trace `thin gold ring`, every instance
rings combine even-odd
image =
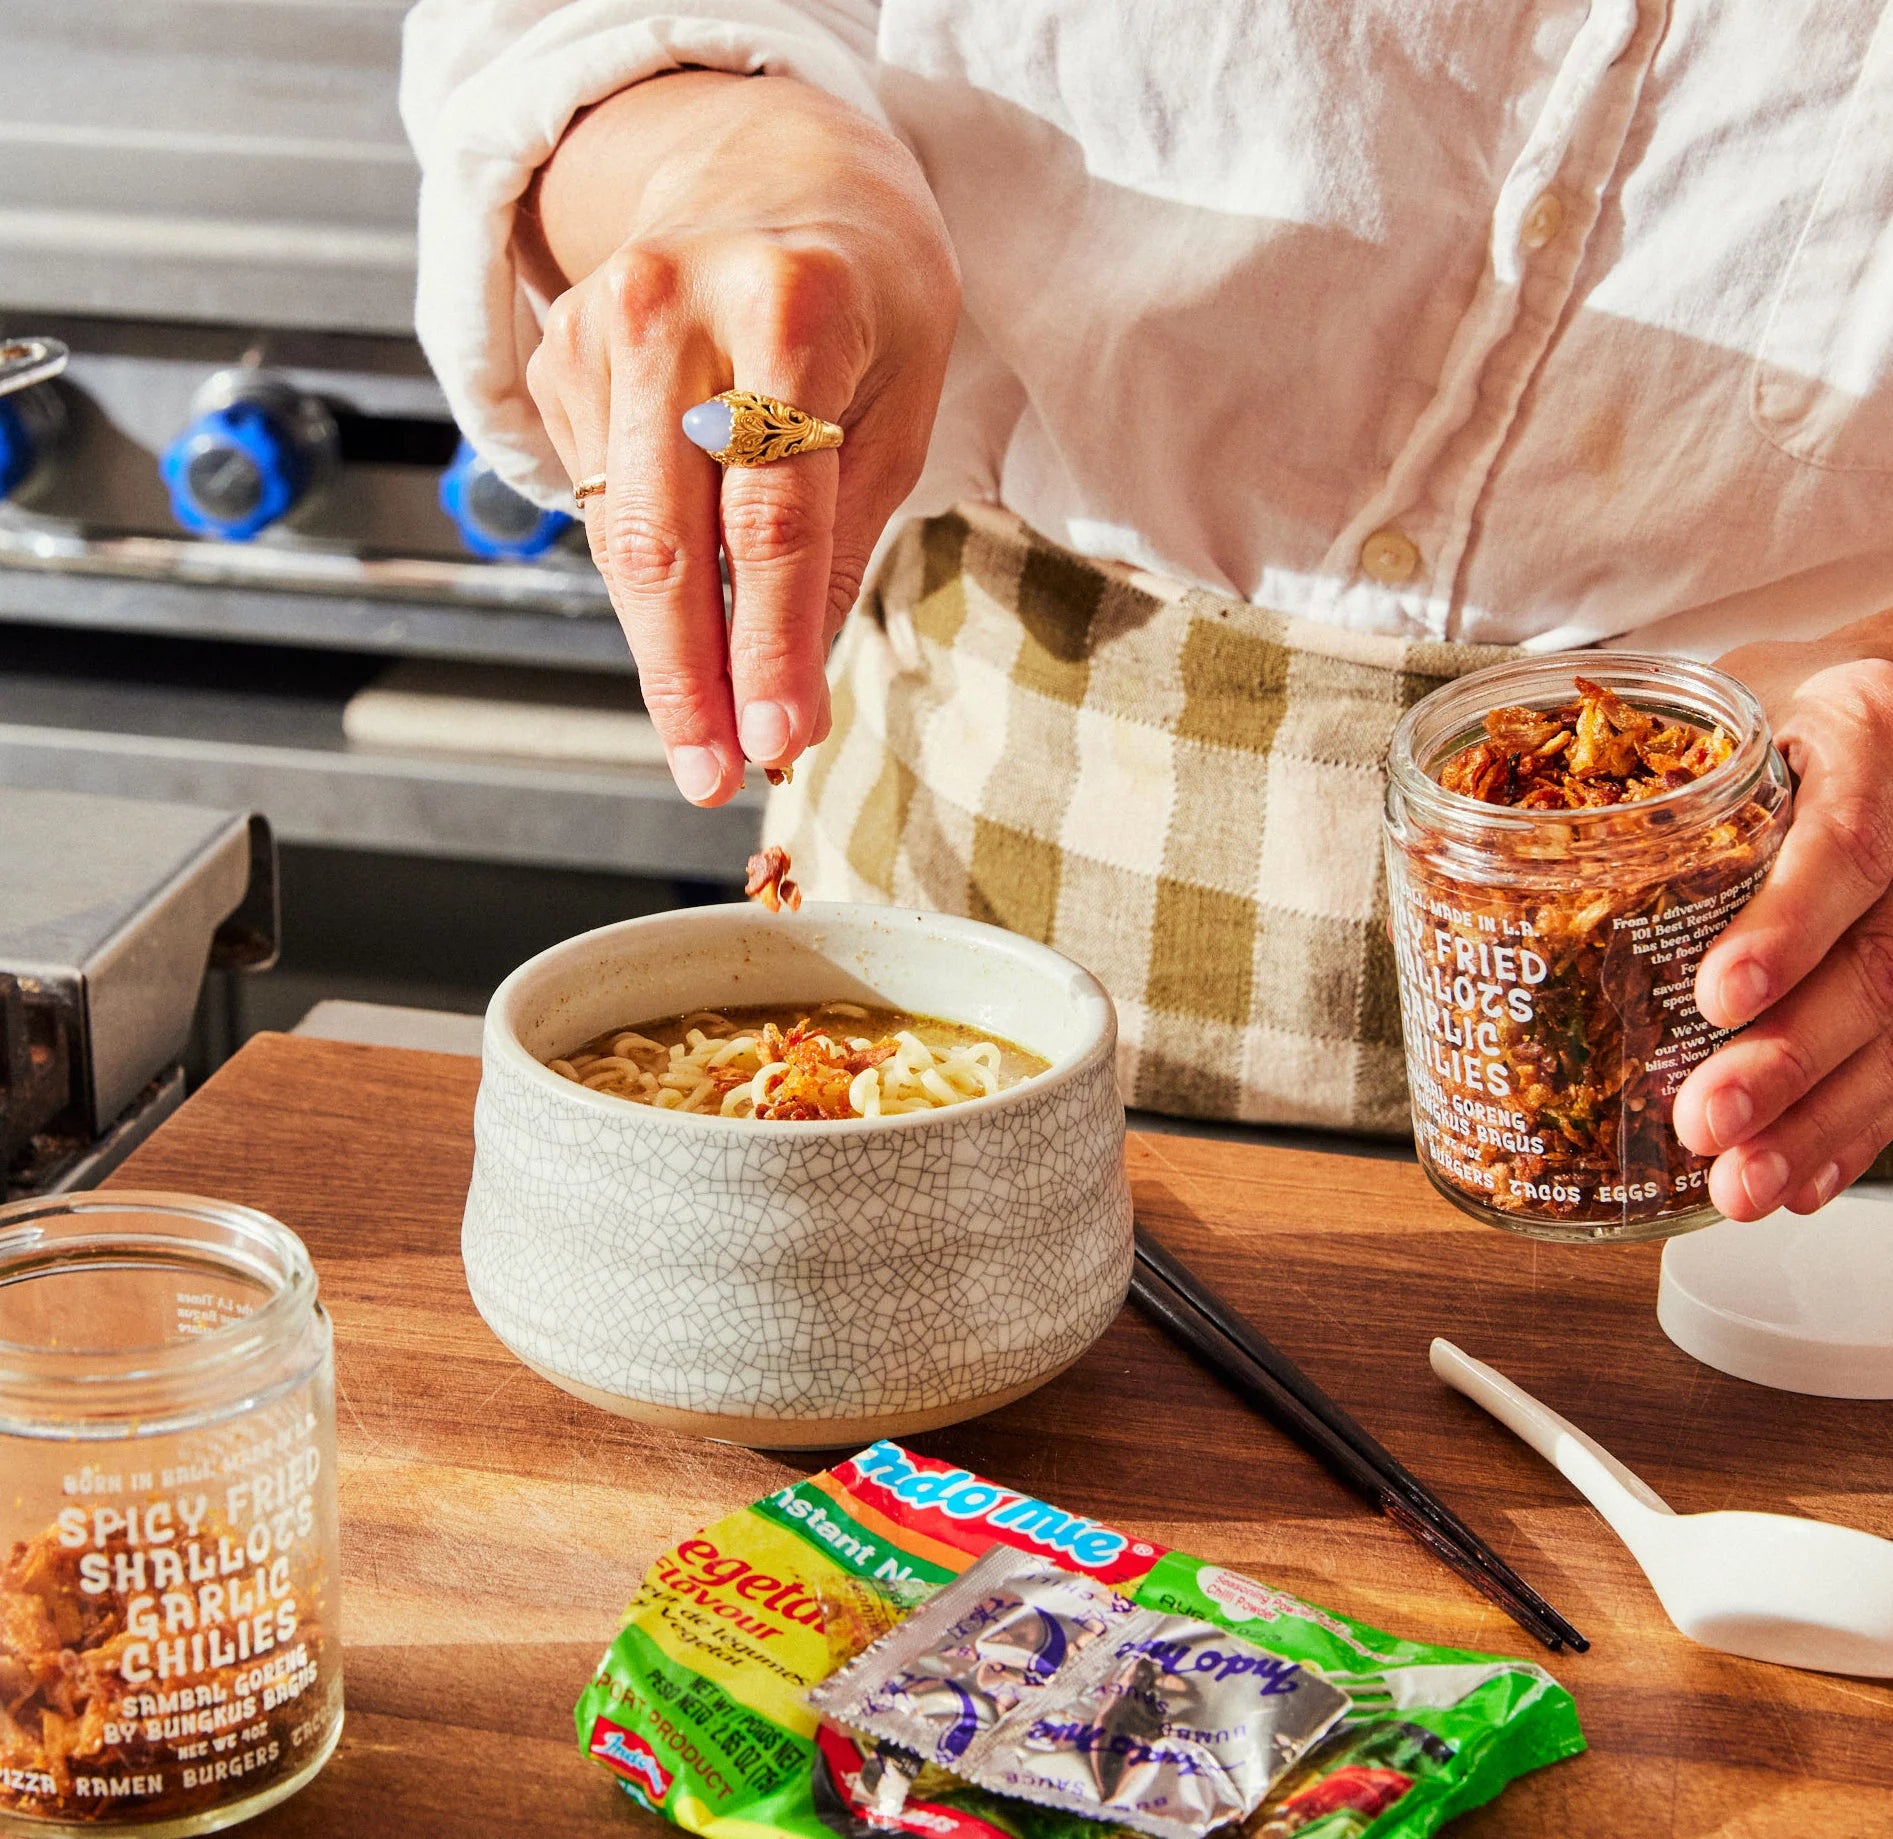
[[[579,480],[573,486],[574,503],[582,507],[588,499],[603,494],[607,488],[607,479],[605,473],[598,473]]]

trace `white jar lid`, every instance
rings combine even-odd
[[[1711,1367],[1757,1384],[1800,1393],[1841,1398],[1893,1398],[1893,1183],[1858,1184],[1814,1215],[1804,1217],[1781,1211],[1753,1223],[1724,1222],[1671,1241],[1664,1248],[1658,1302],[1658,1322],[1677,1347]]]

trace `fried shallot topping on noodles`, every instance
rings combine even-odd
[[[1728,759],[1735,748],[1732,738],[1719,728],[1710,732],[1633,707],[1610,689],[1578,677],[1579,702],[1550,711],[1504,706],[1485,716],[1486,738],[1462,749],[1445,767],[1439,777],[1444,789],[1491,804],[1536,810],[1592,808],[1645,800],[1688,785]]]
[[[784,1033],[772,1023],[763,1026],[760,1048],[765,1064],[778,1061],[785,1069],[767,1086],[767,1096],[754,1103],[753,1115],[758,1119],[807,1121],[848,1118],[858,1114],[849,1097],[857,1077],[890,1059],[900,1050],[901,1042],[888,1038],[862,1047],[822,1032],[806,1017]]]
[[[842,1120],[932,1109],[992,1094],[1044,1068],[1043,1059],[962,1026],[904,1012],[831,1000],[810,1012],[787,1007],[770,1016],[741,1008],[727,1015],[705,1010],[603,1033],[566,1056],[547,1061],[550,1070],[591,1090],[658,1108],[773,1121]]]
[[[799,909],[802,897],[799,887],[790,877],[791,863],[788,853],[779,845],[771,844],[750,858],[747,865],[746,897],[759,901],[770,913],[778,912],[785,906],[792,910]]]

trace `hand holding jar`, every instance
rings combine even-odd
[[[1697,1002],[1712,1023],[1744,1031],[1693,1072],[1675,1098],[1675,1130],[1692,1152],[1715,1159],[1708,1190],[1718,1210],[1735,1219],[1755,1219],[1779,1206],[1809,1213],[1862,1174],[1893,1134],[1893,784],[1893,616],[1885,613],[1811,643],[1760,643],[1727,655],[1720,664],[1753,687],[1797,782],[1795,819],[1765,886],[1706,954],[1696,980]]]

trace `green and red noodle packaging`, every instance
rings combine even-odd
[[[860,1777],[873,1759],[807,1707],[804,1696],[996,1544],[1009,1545],[1109,1584],[1142,1607],[1204,1620],[1319,1674],[1350,1696],[1346,1717],[1238,1830],[1252,1839],[1423,1839],[1455,1815],[1490,1799],[1515,1777],[1584,1748],[1571,1696],[1541,1668],[1527,1661],[1426,1645],[1385,1633],[1248,1578],[883,1441],[835,1468],[784,1488],[680,1542],[651,1565],[616,1638],[575,1708],[579,1746],[634,1798],[687,1830],[726,1839],[786,1834],[815,1839],[907,1832],[936,1839],[1089,1839],[1122,1829],[979,1790],[935,1769],[922,1774],[898,1815],[873,1814]]]

